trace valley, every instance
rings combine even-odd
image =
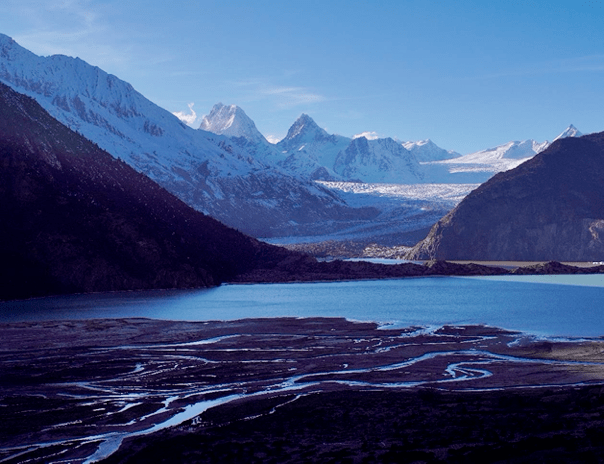
[[[464,156],[438,146],[430,140],[402,142],[389,137],[378,138],[368,133],[350,137],[327,133],[309,115],[303,114],[293,123],[284,139],[275,144],[269,143],[242,109],[234,105],[215,104],[199,128],[192,128],[136,91],[131,85],[82,60],[63,56],[39,57],[3,34],[0,38],[0,80],[15,90],[35,99],[51,116],[150,178],[193,208],[249,235],[274,241],[321,242],[354,242],[356,248],[374,243],[380,246],[413,245],[426,235],[427,229],[454,207],[464,193],[458,193],[453,201],[443,201],[424,189],[426,185],[450,185],[450,189],[483,183],[498,172],[513,168],[546,148],[550,142],[517,141]],[[582,135],[572,126],[558,137]],[[371,185],[370,189],[342,187],[343,183]],[[411,188],[418,189],[410,195],[403,192]]]
[[[600,3],[400,2],[357,2],[96,2],[8,0],[0,5],[4,30],[0,31],[0,464],[261,463],[467,463],[604,462],[604,132],[600,132],[604,33]]]

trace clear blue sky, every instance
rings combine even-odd
[[[200,119],[217,102],[240,105],[266,136],[283,137],[299,114],[306,113],[329,132],[349,136],[368,130],[405,141],[429,138],[442,147],[465,154],[516,139],[551,140],[571,123],[585,133],[604,130],[604,1],[428,0],[323,0],[287,1],[241,0],[128,0],[2,0],[0,7],[0,31],[38,55],[62,54],[79,57],[131,83],[143,95],[171,112],[188,112],[189,102]]]

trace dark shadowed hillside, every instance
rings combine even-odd
[[[197,287],[212,286],[256,267],[269,266],[289,253],[254,240],[190,208],[150,180],[53,119],[35,101],[0,84],[0,299],[62,293],[152,288]]]
[[[425,239],[417,244],[407,257],[413,259],[534,260],[583,261],[604,261],[604,132],[576,138],[566,138],[555,141],[548,149],[514,169],[497,175],[467,196],[458,206],[435,225]]]

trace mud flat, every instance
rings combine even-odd
[[[604,343],[600,340],[548,340],[490,327],[476,326],[397,329],[331,318],[279,318],[217,322],[179,322],[131,319],[0,324],[0,463],[37,462],[469,462],[603,461],[604,457]]]

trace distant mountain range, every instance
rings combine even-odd
[[[604,261],[604,132],[579,137],[559,138],[546,149],[528,161],[511,170],[498,174],[472,192],[433,227],[426,238],[415,246],[407,256],[411,259],[502,260],[536,261],[545,260],[570,261]]]
[[[294,122],[285,138],[275,145],[268,142],[240,107],[217,104],[203,120],[200,129],[192,129],[173,115],[149,101],[125,82],[79,59],[62,56],[39,57],[20,46],[9,37],[0,34],[0,80],[14,89],[33,98],[56,119],[140,172],[145,174],[192,207],[219,220],[225,224],[256,237],[329,236],[348,230],[342,237],[360,237],[364,240],[385,236],[389,242],[396,239],[396,234],[425,228],[457,203],[427,204],[432,200],[380,195],[376,189],[358,188],[342,188],[342,182],[413,184],[465,184],[459,191],[467,191],[496,173],[510,168],[533,156],[547,145],[530,141],[509,143],[496,148],[464,156],[441,148],[430,141],[402,142],[389,138],[377,139],[368,135],[350,138],[326,133],[306,114]],[[572,125],[562,136],[578,135]]]
[[[341,182],[416,184],[421,183],[482,183],[498,172],[502,172],[513,168],[547,148],[551,142],[537,142],[533,140],[507,142],[499,146],[462,156],[454,151],[442,149],[429,139],[415,142],[398,142],[391,138],[379,138],[361,134],[351,138],[328,133],[317,125],[310,116],[303,114],[293,124],[285,137],[275,145],[270,144],[257,129],[254,123],[243,110],[235,105],[226,106],[220,103],[213,107],[209,115],[204,116],[200,129],[207,130],[220,135],[228,135],[266,162],[272,162],[284,168],[294,176],[305,179]],[[583,135],[571,124],[557,139]]]

